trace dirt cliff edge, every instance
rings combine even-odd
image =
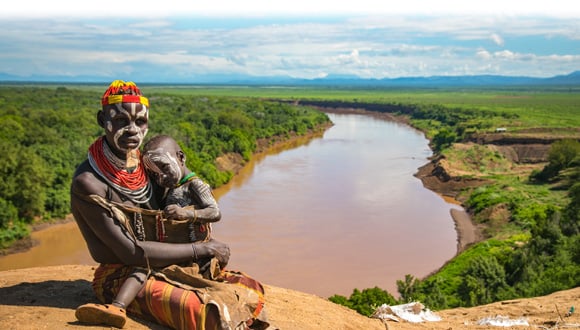
[[[87,326],[77,323],[74,314],[76,307],[84,303],[95,301],[90,286],[94,266],[74,265],[46,267],[0,271],[0,329],[106,329],[98,326]],[[470,308],[453,309],[435,312],[443,319],[438,322],[414,323],[389,321],[387,329],[431,329],[435,330],[462,329],[493,329],[498,328],[486,325],[477,325],[478,321],[486,317],[504,316],[513,319],[525,318],[531,327],[536,328],[540,326],[546,329],[556,329],[559,324],[580,328],[580,318],[576,312],[569,317],[564,316],[570,307],[580,302],[580,287],[570,290],[557,292],[547,296],[529,299],[521,299]],[[272,286],[265,284],[269,318],[273,325],[281,329],[297,329],[301,330],[316,329],[383,329],[387,328],[380,320],[366,317],[344,307],[317,296],[292,290]],[[126,325],[125,329],[166,329],[161,326],[131,318]],[[504,327],[503,329],[523,329],[519,327]]]

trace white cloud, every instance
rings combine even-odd
[[[516,56],[516,54],[508,50],[501,50],[503,51],[496,52],[494,53],[494,57],[498,58],[507,59],[514,59]]]
[[[343,55],[343,54],[337,56],[337,62],[340,64],[360,64],[361,62],[359,55],[359,51],[357,49],[353,49],[351,53],[347,55]]]
[[[492,54],[486,50],[482,49],[481,49],[476,52],[476,56],[482,59],[487,60],[491,59],[492,58]]]
[[[499,35],[495,33],[493,33],[490,35],[490,39],[497,45],[500,46],[504,46],[504,42],[503,38]]]
[[[46,74],[87,75],[109,75],[117,73],[132,75],[147,74],[152,77],[158,74],[186,76],[215,73],[249,74],[258,76],[279,75],[303,78],[312,78],[335,74],[347,74],[370,78],[452,74],[508,74],[550,76],[580,69],[580,48],[577,39],[579,25],[576,19],[553,19],[530,17],[449,15],[431,16],[363,15],[327,18],[305,17],[298,19],[276,19],[218,20],[221,25],[206,19],[210,24],[204,24],[202,19],[141,18],[137,19],[112,18],[107,20],[77,19],[56,19],[0,20],[0,73],[19,75]],[[556,39],[548,48],[545,43]],[[507,44],[509,49],[497,49]]]

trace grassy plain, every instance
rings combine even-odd
[[[168,85],[140,84],[143,93],[147,95],[159,94],[238,97],[243,98],[260,98],[286,100],[323,100],[362,103],[391,104],[420,104],[427,105],[436,104],[451,108],[486,110],[500,114],[511,114],[518,118],[509,124],[520,129],[531,128],[580,128],[580,87],[544,87],[540,86],[493,88],[419,88],[333,87],[283,86],[262,86]],[[86,85],[67,86],[67,88],[77,88],[102,92],[103,85]]]
[[[516,89],[477,89],[473,88],[465,89],[420,89],[338,88],[274,86],[265,87],[251,86],[149,86],[145,85],[141,88],[148,94],[155,93],[244,97],[265,98],[291,100],[329,100],[350,102],[371,103],[430,104],[438,104],[452,108],[487,110],[498,113],[515,114],[518,118],[511,123],[521,128],[537,127],[580,128],[580,90],[567,88],[555,89],[543,89],[539,87],[535,87]]]

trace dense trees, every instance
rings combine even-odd
[[[565,187],[569,187],[580,179],[580,142],[576,140],[568,139],[553,142],[548,155],[549,164],[541,171],[536,171],[531,175],[531,179],[542,182],[548,182],[558,180]]]
[[[424,131],[431,140],[431,144],[432,148],[435,152],[439,152],[448,147],[453,143],[463,140],[467,135],[474,132],[488,130],[495,122],[517,117],[512,114],[494,112],[486,110],[467,108],[453,108],[440,105],[417,104],[413,106],[408,110],[408,114],[414,126],[419,128]]]
[[[394,305],[397,301],[392,295],[386,291],[377,287],[362,290],[354,289],[349,298],[339,295],[334,295],[329,298],[329,300],[335,303],[343,305],[355,310],[361,314],[368,316],[370,316],[377,308],[383,304]]]
[[[100,89],[94,88],[1,86],[0,93],[0,248],[5,247],[13,241],[28,235],[30,223],[64,216],[70,212],[69,186],[75,169],[86,157],[88,146],[103,132],[96,122],[96,114],[100,106]],[[328,121],[326,115],[308,108],[251,99],[146,93],[151,103],[149,136],[162,133],[172,135],[182,146],[187,155],[188,166],[215,187],[224,184],[232,177],[232,173],[218,170],[214,160],[225,153],[238,153],[248,160],[255,150],[257,140],[291,133],[302,134]]]
[[[421,281],[408,274],[405,279],[397,282],[402,301],[419,300],[435,309],[449,308],[461,306],[473,306],[506,299],[544,295],[555,291],[580,286],[580,216],[580,183],[573,183],[568,190],[569,202],[562,207],[546,202],[535,200],[524,192],[493,184],[479,188],[472,192],[465,204],[474,212],[476,221],[490,221],[490,219],[478,217],[486,210],[501,205],[509,210],[509,231],[499,235],[502,239],[491,238],[477,244],[451,261],[435,274]],[[562,181],[570,182],[560,171],[578,172],[578,156],[577,141],[562,140],[553,144],[549,154],[549,163],[545,166],[552,175],[544,178],[560,190]]]

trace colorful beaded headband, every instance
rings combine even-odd
[[[103,95],[101,102],[103,106],[108,105],[120,103],[139,103],[144,105],[148,107],[150,103],[146,97],[142,96],[141,92],[134,82],[127,82],[120,80],[114,80],[110,85]]]

